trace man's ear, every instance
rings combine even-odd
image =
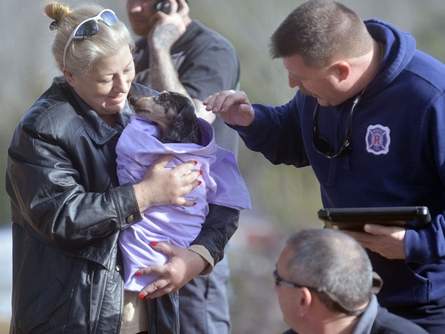
[[[351,72],[351,69],[350,64],[344,61],[339,61],[331,65],[330,70],[331,74],[335,77],[338,82],[342,82],[348,78]]]
[[[303,287],[299,289],[299,292],[297,296],[298,300],[297,299],[298,307],[298,311],[300,316],[303,316],[310,312],[314,297],[312,293],[309,288]]]
[[[75,78],[73,73],[67,70],[64,70],[63,73],[66,80],[70,86],[74,86],[75,82]]]

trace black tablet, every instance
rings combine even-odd
[[[381,225],[407,227],[408,222],[412,228],[422,228],[431,221],[431,217],[428,208],[424,206],[409,206],[407,207],[382,207],[350,208],[326,208],[318,210],[318,217],[325,222],[325,227],[353,230],[363,230],[363,226],[366,224],[376,224]]]

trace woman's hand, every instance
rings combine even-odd
[[[201,256],[189,250],[166,243],[151,242],[150,246],[156,250],[166,255],[169,259],[167,263],[163,265],[144,268],[138,270],[137,275],[155,274],[160,278],[143,288],[139,294],[139,298],[143,299],[147,297],[151,299],[176,291],[181,288],[192,279],[200,274],[205,269],[207,264]]]
[[[197,161],[191,161],[178,165],[173,168],[167,168],[167,164],[174,157],[170,156],[164,156],[154,163],[146,173],[142,181],[134,185],[135,194],[138,205],[141,212],[152,206],[159,205],[173,205],[190,206],[195,205],[193,201],[187,200],[184,196],[191,192],[195,187],[199,186],[200,181],[196,179],[200,176],[200,171],[197,167]]]

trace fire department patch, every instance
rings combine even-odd
[[[367,152],[376,155],[380,155],[389,153],[390,139],[390,128],[378,124],[376,125],[369,125],[367,129],[366,138],[366,146]]]

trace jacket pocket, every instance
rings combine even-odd
[[[406,307],[428,303],[430,300],[431,282],[425,274],[424,268],[410,266],[401,260],[389,260],[382,257],[377,254],[370,252],[369,254],[375,271],[380,275],[383,280],[383,287],[378,295],[380,303],[385,307],[389,308],[394,307]]]

